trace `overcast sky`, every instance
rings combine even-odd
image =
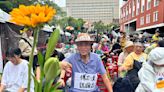
[[[66,0],[55,0],[56,3],[61,7],[65,7],[66,5]],[[120,4],[122,4],[122,0],[118,0],[120,1]]]
[[[56,3],[61,7],[65,7],[66,5],[66,0],[55,0]]]

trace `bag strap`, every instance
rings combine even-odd
[[[28,40],[24,38],[20,38],[22,39],[30,45],[31,48],[32,46]]]

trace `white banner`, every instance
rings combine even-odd
[[[75,73],[74,82],[74,88],[76,88],[82,90],[89,90],[90,91],[95,89],[97,80],[97,74],[93,74],[79,73]]]

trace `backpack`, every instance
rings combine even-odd
[[[142,66],[142,63],[135,60],[134,59],[133,68],[134,69],[129,70],[124,78],[118,78],[114,84],[113,88],[113,92],[135,92],[135,90],[140,82],[139,78],[138,77],[138,72]]]

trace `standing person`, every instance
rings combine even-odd
[[[113,92],[112,90],[112,86],[107,76],[107,74],[102,62],[100,58],[98,55],[91,52],[90,53],[91,45],[93,42],[94,41],[90,38],[89,34],[85,33],[80,33],[75,41],[79,52],[77,53],[72,54],[71,56],[64,59],[63,62],[60,63],[62,69],[66,70],[71,67],[72,71],[72,77],[71,86],[69,90],[69,92],[98,92],[100,91],[96,85],[97,79],[97,75],[98,73],[101,74],[103,81],[105,85],[108,90],[108,92]],[[61,79],[60,82],[63,83],[64,83],[63,80],[64,76],[59,79]],[[62,75],[64,75],[63,73]]]
[[[117,40],[113,45],[110,51],[117,55],[119,55],[122,51],[120,43],[120,38],[118,36]]]
[[[160,34],[159,31],[158,27],[155,31],[155,33],[152,37],[152,41],[159,41],[159,36]]]
[[[13,48],[9,49],[6,53],[7,59],[9,60],[6,64],[4,68],[3,74],[2,76],[2,80],[0,88],[0,92],[25,92],[27,91],[28,81],[28,64],[27,60],[22,59],[20,58],[21,54],[21,50],[18,48],[14,49]],[[34,92],[34,81],[32,80],[30,88],[30,92]],[[34,73],[32,72],[31,72],[32,74]]]
[[[25,59],[25,60],[29,61],[29,57],[31,53],[34,40],[33,35],[32,37],[33,31],[33,30],[29,28],[29,29],[26,30],[26,32],[24,32],[20,41],[19,42],[19,48],[20,48],[22,53],[21,58]],[[36,77],[38,81],[40,78],[40,69],[37,63],[37,52],[38,54],[37,49],[35,46],[34,53],[34,58],[33,65],[33,69],[36,70]]]
[[[126,35],[126,33],[124,32],[119,33],[121,34],[120,40],[120,44],[122,49],[124,48],[126,44],[125,44],[127,40]]]

